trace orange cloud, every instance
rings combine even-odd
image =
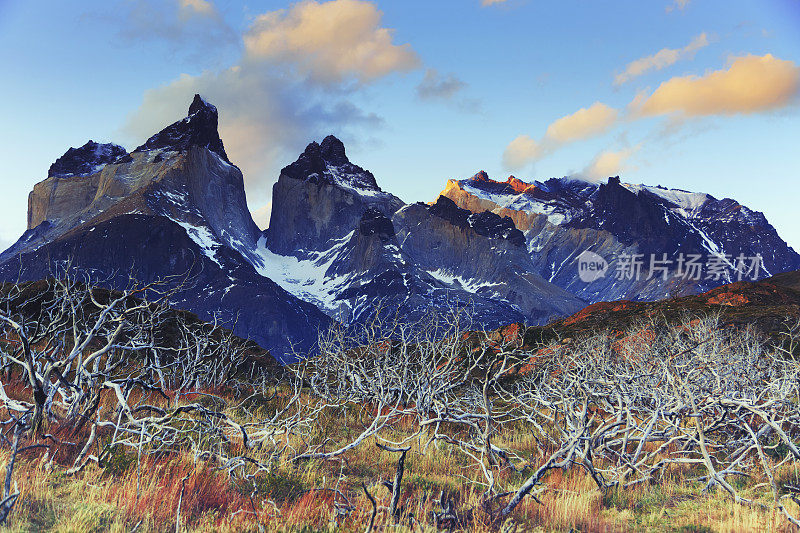
[[[509,170],[518,170],[540,157],[542,149],[539,143],[527,135],[520,135],[513,139],[506,148],[503,155],[503,166]]]
[[[762,56],[749,55],[734,58],[727,69],[714,71],[702,76],[675,77],[663,83],[647,98],[639,98],[640,102],[633,105],[635,111],[642,115],[681,114],[685,116],[699,116],[719,114],[747,114],[779,108],[789,104],[797,95],[800,84],[800,67],[791,61],[778,59],[769,54]]]
[[[604,151],[598,154],[583,171],[583,175],[594,180],[598,180],[612,176],[620,175],[625,170],[630,168],[626,163],[639,147],[626,148],[618,151]]]
[[[635,60],[628,64],[623,72],[617,75],[614,82],[615,85],[620,85],[625,83],[636,77],[640,76],[651,70],[660,70],[669,66],[684,58],[693,56],[696,51],[708,45],[709,43],[706,33],[702,33],[694,39],[685,47],[678,49],[663,48],[656,53],[652,55]]]
[[[612,126],[616,120],[618,114],[616,110],[600,102],[596,102],[588,108],[582,108],[574,113],[558,119],[548,126],[546,136],[550,139],[559,143],[566,143],[590,137],[602,133]]]
[[[600,102],[596,102],[588,108],[582,108],[571,114],[558,119],[549,125],[543,138],[537,141],[527,135],[518,135],[506,148],[503,155],[503,165],[506,170],[516,171],[556,150],[565,144],[584,139],[604,133],[616,123],[618,115],[617,110]]]
[[[245,55],[252,60],[289,63],[315,81],[337,83],[352,76],[362,82],[368,82],[397,71],[406,71],[417,68],[420,63],[418,56],[408,44],[394,45],[391,30],[380,26],[382,14],[372,2],[361,0],[334,0],[322,3],[312,0],[307,0],[287,9],[259,15],[244,37]]]

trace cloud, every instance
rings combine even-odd
[[[588,108],[582,108],[574,113],[561,118],[550,124],[546,131],[546,136],[556,142],[562,144],[595,136],[608,130],[616,121],[618,115],[618,111],[600,102],[596,102]]]
[[[682,48],[676,49],[664,48],[652,55],[641,58],[631,62],[627,65],[624,71],[616,76],[614,82],[615,85],[621,85],[652,70],[660,70],[674,64],[678,61],[685,58],[693,56],[696,51],[708,45],[709,43],[706,33],[702,33],[693,39],[689,44]]]
[[[727,115],[752,113],[766,111],[786,106],[796,98],[800,84],[800,67],[791,61],[778,59],[769,54],[762,56],[750,55],[732,58],[729,68],[711,72],[701,76],[694,75],[672,78],[661,84],[648,98],[639,95],[631,107],[634,112],[644,116],[671,114],[685,117],[723,114]]]
[[[459,79],[454,74],[450,74],[443,76],[435,69],[427,69],[423,79],[416,89],[417,95],[420,99],[429,100],[441,99],[446,100],[450,99],[456,95],[461,90],[466,87],[466,83]]]
[[[188,13],[195,13],[204,16],[218,16],[215,6],[206,0],[180,0],[179,3],[181,9]]]
[[[611,176],[616,176],[634,168],[627,165],[627,161],[638,151],[639,146],[621,149],[617,151],[603,151],[596,155],[587,167],[583,170],[582,175],[593,181],[598,181]]]
[[[551,153],[566,144],[596,136],[605,133],[616,123],[619,114],[617,110],[600,102],[596,102],[587,108],[582,108],[571,114],[560,118],[551,123],[547,128],[544,136],[537,141],[527,135],[521,135],[515,138],[506,148],[503,155],[503,165],[506,170],[516,171],[537,160]]]
[[[183,117],[194,93],[200,93],[220,109],[220,133],[230,157],[243,171],[249,198],[263,203],[269,196],[268,184],[276,178],[281,167],[293,160],[308,142],[332,133],[347,140],[357,131],[371,131],[383,124],[381,118],[352,104],[352,97],[364,84],[408,67],[416,56],[407,46],[397,47],[383,38],[392,32],[379,26],[380,14],[371,2],[352,0],[333,0],[324,4],[304,1],[290,9],[259,16],[245,35],[251,40],[237,64],[223,69],[205,71],[197,75],[184,74],[169,83],[146,91],[140,108],[129,119],[123,131],[138,143],[171,122]],[[352,33],[363,38],[363,43],[348,37],[333,45],[334,35],[349,35],[350,25],[358,26]],[[276,45],[271,51],[261,48],[271,39]],[[300,34],[309,36],[309,42],[297,43]],[[192,0],[190,8],[197,9],[197,0]],[[328,45],[335,46],[335,51],[325,50]],[[329,54],[342,54],[338,60]],[[326,59],[331,59],[334,63],[324,64]]]
[[[393,43],[392,30],[379,26],[382,14],[372,2],[361,0],[335,0],[321,3],[314,0],[305,0],[286,10],[281,10],[259,15],[244,36],[245,54],[249,60],[262,61],[291,65],[312,80],[327,83],[338,83],[352,77],[363,83],[372,81],[394,72],[408,71],[418,67],[421,61],[408,44],[398,45]]]
[[[517,170],[523,168],[537,159],[541,156],[542,148],[539,142],[526,135],[519,135],[509,143],[504,152],[503,157],[503,166],[508,170]]]
[[[685,9],[685,8],[690,2],[690,0],[675,0],[672,4],[668,5],[665,9],[667,13],[671,12],[676,9],[681,10]]]
[[[165,42],[174,50],[193,48],[196,53],[218,50],[223,47],[236,44],[238,40],[236,32],[229,26],[213,4],[207,0],[129,0],[125,3],[127,10],[121,18],[115,11],[109,18],[114,21],[124,20],[124,26],[120,31],[120,36],[124,39],[133,41],[150,40],[159,40]]]
[[[488,6],[504,3],[506,0],[481,0],[481,5],[485,7]]]

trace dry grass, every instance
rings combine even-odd
[[[392,479],[398,455],[382,451],[369,439],[344,456],[344,460],[279,462],[270,473],[260,473],[251,479],[232,479],[213,462],[197,461],[187,451],[151,457],[144,456],[138,466],[136,454],[117,451],[102,468],[92,463],[76,476],[65,476],[63,465],[75,454],[67,451],[48,468],[48,461],[30,452],[20,458],[14,476],[22,495],[3,531],[129,531],[138,524],[137,532],[174,530],[176,511],[184,479],[185,487],[181,509],[182,531],[364,531],[372,509],[360,486],[363,481],[381,506],[388,506],[390,493],[379,481]],[[702,493],[696,470],[672,467],[660,483],[602,494],[583,469],[553,470],[537,495],[541,504],[529,497],[517,508],[507,527],[520,531],[786,531],[794,531],[777,511],[733,504],[724,492]],[[400,504],[401,518],[395,527],[386,510],[379,510],[376,521],[379,530],[406,531],[436,531],[430,514],[438,510],[441,493],[451,497],[465,523],[461,530],[492,531],[480,502],[482,489],[463,454],[449,444],[430,445],[423,454],[424,439],[416,439],[408,455]],[[358,427],[359,414],[353,411],[345,416],[322,418],[319,433],[342,441]],[[534,458],[536,445],[520,428],[509,428],[498,437]],[[766,493],[758,485],[767,481],[758,477],[738,479],[736,487],[751,498]],[[794,482],[798,474],[796,464],[786,464],[779,470],[781,482]],[[413,423],[402,421],[386,437],[402,438],[414,430]],[[523,477],[506,471],[500,477],[510,484]],[[336,505],[348,504],[351,510],[337,517]],[[0,466],[8,460],[8,449],[0,450]]]

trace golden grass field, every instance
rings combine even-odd
[[[390,493],[379,481],[392,479],[398,455],[377,448],[373,436],[336,460],[277,461],[270,472],[262,472],[249,479],[233,480],[212,461],[196,460],[189,449],[138,458],[137,452],[117,449],[101,467],[92,462],[76,475],[64,474],[74,458],[75,446],[62,445],[52,456],[32,453],[20,455],[13,475],[21,496],[2,531],[114,532],[135,531],[175,531],[177,510],[180,498],[180,531],[274,531],[278,532],[365,531],[373,509],[360,484],[364,483],[379,505],[374,528],[378,531],[437,531],[428,517],[440,509],[441,493],[451,497],[465,523],[452,529],[464,531],[493,531],[481,504],[480,478],[456,448],[443,442],[423,450],[424,432],[413,444],[407,456],[400,503],[401,515],[396,525],[383,507],[388,505]],[[676,531],[689,532],[796,531],[777,511],[735,504],[723,490],[702,494],[703,483],[692,479],[701,474],[697,468],[673,465],[658,483],[601,493],[589,475],[579,469],[551,471],[537,496],[541,504],[528,497],[501,527],[502,531]],[[363,427],[362,413],[352,409],[320,416],[314,438],[344,442]],[[504,429],[495,442],[535,460],[544,453],[526,431],[511,427]],[[740,477],[733,481],[742,494],[770,506],[765,478],[754,471],[753,477]],[[779,469],[779,482],[799,482],[800,464],[794,462]],[[388,437],[401,438],[416,431],[412,420],[398,420]],[[69,428],[51,427],[47,430],[68,440]],[[505,470],[499,479],[513,483],[515,473]],[[231,409],[228,414],[244,424],[240,409]],[[8,461],[9,451],[0,450],[0,465]],[[337,515],[336,508],[347,505],[349,512]]]

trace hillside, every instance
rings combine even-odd
[[[667,299],[653,302],[629,301],[601,302],[593,304],[568,317],[554,321],[543,327],[517,328],[507,328],[508,335],[512,335],[512,331],[519,331],[524,338],[524,346],[531,348],[543,342],[555,339],[570,339],[605,331],[620,333],[649,321],[676,323],[687,317],[718,316],[721,326],[751,327],[756,331],[767,336],[774,342],[779,343],[786,340],[785,334],[800,323],[800,271],[785,273],[756,282],[743,281],[721,286],[700,294]]]

